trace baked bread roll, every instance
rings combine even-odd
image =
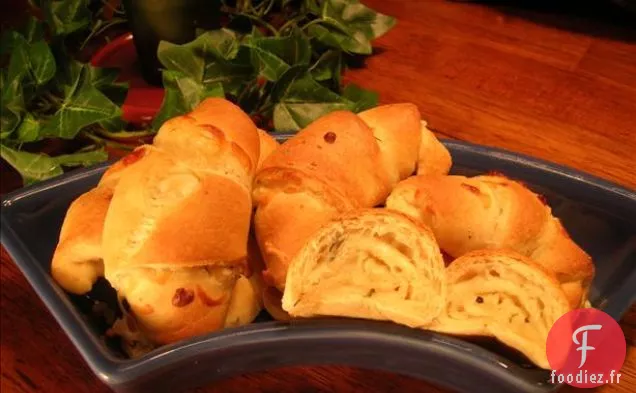
[[[423,127],[417,107],[410,104],[397,104],[377,107],[359,114],[342,111],[333,112],[318,119],[285,142],[268,157],[256,175],[253,194],[257,207],[254,220],[257,239],[266,265],[265,278],[267,283],[282,293],[285,287],[287,268],[292,258],[314,232],[337,215],[359,208],[369,208],[383,204],[392,187],[400,180],[406,178],[417,170],[420,151],[427,152],[446,149],[433,138],[426,138],[427,147],[421,147],[422,135],[430,131]],[[419,160],[419,170],[426,171],[426,167],[438,168],[442,175],[447,171],[447,165],[433,162],[436,157],[444,157],[446,153],[426,153],[428,158]]]
[[[248,238],[247,253],[247,266],[249,270],[238,276],[231,293],[223,328],[237,327],[251,323],[263,308],[263,293],[265,288],[263,284],[262,273],[264,265],[252,230]],[[159,345],[154,342],[150,341],[149,337],[141,331],[137,324],[134,314],[130,312],[130,306],[127,299],[125,305],[120,307],[128,311],[124,318],[118,320],[110,330],[108,335],[121,337],[125,350],[130,357],[135,358],[142,356]],[[260,151],[259,163],[276,149],[279,144],[271,135],[259,129]]]
[[[421,221],[432,228],[442,250],[455,259],[473,250],[502,248],[514,250],[537,262],[556,275],[572,307],[582,307],[586,301],[595,270],[590,256],[570,238],[558,218],[554,217],[550,208],[542,198],[520,183],[499,175],[484,175],[469,178],[462,176],[414,176],[399,183],[387,199],[387,208],[402,212]]]
[[[437,138],[433,132],[429,129],[426,121],[422,120],[421,123],[421,137],[420,148],[417,167],[417,175],[444,175],[448,173],[452,166],[452,158],[449,151],[444,146]]]
[[[261,129],[258,129],[259,141],[260,149],[259,154],[259,158],[257,166],[257,172],[262,165],[262,164],[267,157],[281,145],[272,135]]]
[[[256,315],[253,302],[260,302],[257,296],[248,296],[237,310],[248,314],[236,316],[233,308],[238,293],[241,275],[249,276],[250,270],[247,264],[247,248],[252,208],[251,185],[259,158],[260,144],[257,128],[242,110],[228,101],[220,99],[207,99],[191,113],[166,121],[141,159],[120,177],[104,222],[102,248],[106,278],[126,302],[139,330],[152,342],[161,345],[224,328],[237,320],[248,321]]]
[[[105,216],[122,170],[129,167],[145,155],[144,151],[149,146],[140,146],[131,153],[117,161],[106,170],[96,187],[81,195],[71,203],[67,211],[61,230],[57,246],[52,259],[51,272],[52,276],[57,283],[68,292],[79,295],[89,292],[98,278],[103,277],[104,271],[102,249],[102,235]],[[258,129],[260,147],[259,164],[280,145],[270,134],[263,130]]]
[[[382,209],[365,209],[350,212],[328,223],[311,236],[307,243],[294,257],[289,268],[282,306],[292,317],[336,316],[390,321],[411,327],[425,327],[441,312],[444,305],[446,288],[443,258],[433,235],[429,229],[402,214]]]
[[[443,311],[427,329],[455,335],[494,337],[504,344],[519,351],[538,367],[550,369],[546,353],[546,341],[550,329],[560,317],[571,310],[567,299],[554,275],[523,255],[507,250],[479,250],[470,252],[457,259],[447,268],[446,275],[448,288],[447,303]]]
[[[134,164],[143,153],[145,146],[141,146],[129,155],[113,164],[105,171],[96,187],[81,195],[70,204],[63,222],[58,242],[51,263],[51,274],[54,280],[68,292],[79,295],[89,292],[98,278],[103,276],[104,270],[101,245],[104,220],[116,185],[123,170]]]
[[[150,145],[142,146],[110,167],[96,187],[74,201],[68,211],[52,263],[52,276],[64,289],[79,294],[88,292],[97,278],[103,275],[117,291],[124,314],[109,333],[122,336],[125,347],[133,356],[153,347],[222,328],[250,323],[262,307],[261,265],[254,266],[253,252],[248,252],[248,239],[252,210],[251,192],[253,177],[259,162],[279,145],[272,137],[257,128],[241,109],[224,99],[207,99],[192,112],[166,122]]]

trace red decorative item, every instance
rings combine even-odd
[[[137,54],[132,34],[126,33],[116,38],[97,51],[91,59],[91,64],[96,67],[111,68],[116,68],[121,71],[118,80],[128,82],[129,86],[128,94],[122,107],[124,120],[142,128],[149,124],[161,107],[164,96],[164,89],[159,87],[149,85],[143,78],[138,68]]]

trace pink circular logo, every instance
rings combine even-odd
[[[574,310],[569,312],[558,319],[549,332],[546,345],[547,357],[552,370],[551,383],[564,383],[579,388],[592,388],[607,384],[615,384],[620,383],[621,374],[619,372],[624,363],[626,355],[626,342],[624,334],[618,323],[614,319],[604,312],[592,308]]]

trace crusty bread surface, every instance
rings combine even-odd
[[[394,185],[400,180],[414,173],[420,167],[423,171],[428,166],[442,174],[446,173],[448,165],[431,162],[447,153],[427,154],[428,158],[420,158],[419,153],[445,148],[431,139],[424,141],[432,146],[421,148],[421,139],[424,132],[419,111],[414,104],[394,104],[380,106],[358,114],[342,111],[333,112],[320,118],[285,142],[268,157],[256,175],[253,194],[257,207],[254,219],[256,234],[266,266],[265,274],[268,284],[277,288],[280,293],[284,292],[287,269],[292,258],[315,231],[338,215],[358,208],[370,208],[383,204]]]
[[[387,208],[405,213],[431,227],[443,251],[456,258],[474,250],[494,248],[504,248],[514,250],[537,262],[556,275],[573,307],[582,306],[586,301],[595,270],[590,256],[571,239],[558,218],[553,215],[551,209],[543,199],[524,185],[501,175],[483,175],[472,177],[458,176],[422,176],[412,176],[397,185],[387,200]]]
[[[166,121],[150,144],[142,146],[110,167],[97,187],[80,197],[69,209],[52,267],[53,275],[64,288],[75,293],[87,293],[97,276],[103,275],[116,290],[125,315],[110,331],[138,341],[141,336],[152,345],[162,345],[228,327],[249,323],[262,308],[262,267],[253,266],[255,260],[247,250],[253,207],[251,195],[253,178],[261,158],[261,143],[266,156],[279,146],[275,140],[258,129],[247,115],[237,106],[224,99],[211,98],[204,101],[190,113]]]

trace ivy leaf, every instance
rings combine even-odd
[[[7,70],[3,69],[0,73],[0,100],[2,104],[2,109],[0,112],[0,139],[4,140],[11,135],[20,122],[23,105],[20,98],[16,95],[22,91],[16,91],[17,84],[12,81],[7,85]]]
[[[237,34],[231,30],[227,29],[221,29],[217,30],[213,30],[206,33],[209,38],[209,44],[211,45],[206,46],[204,53],[212,56],[218,59],[229,60],[233,59],[238,55],[239,49],[239,43]]]
[[[274,125],[276,132],[296,132],[306,127],[317,119],[332,112],[339,110],[349,110],[348,105],[340,103],[307,103],[301,102],[297,103],[283,102],[275,106],[274,111]]]
[[[78,88],[78,84],[86,78],[94,88],[100,91],[114,103],[119,106],[123,105],[128,89],[128,84],[125,82],[118,82],[119,71],[114,68],[107,68],[95,67],[88,63],[82,63],[76,60],[66,61],[65,67],[56,77],[57,86],[63,93],[66,96],[72,95],[74,91]]]
[[[56,36],[65,36],[75,32],[89,27],[91,22],[91,13],[88,7],[89,0],[64,0],[56,1],[53,0],[43,3],[45,19],[52,30],[52,34]]]
[[[276,81],[289,69],[289,65],[272,53],[261,48],[255,43],[249,43],[243,45],[251,50],[251,56],[253,67],[257,70],[258,74],[270,81]]]
[[[128,91],[128,83],[124,82],[118,82],[117,79],[119,76],[119,70],[112,68],[107,68],[95,67],[89,64],[85,64],[90,80],[93,86],[100,91],[114,103],[119,106],[122,106],[126,98]]]
[[[152,128],[157,131],[165,121],[171,118],[190,112],[203,100],[210,97],[223,97],[224,93],[222,84],[218,82],[215,83],[203,84],[195,79],[177,71],[164,70],[163,73],[163,82],[165,90],[165,96],[160,110],[153,121]]]
[[[202,55],[196,55],[193,47],[197,41],[182,45],[178,45],[165,41],[161,41],[159,45],[157,54],[160,61],[166,70],[175,71],[198,80],[202,79],[204,70],[205,62]],[[201,39],[201,43],[204,39],[205,35],[201,35],[197,40]]]
[[[323,86],[314,80],[306,66],[294,66],[283,76],[274,88],[272,95],[276,103],[273,114],[275,131],[280,132],[294,132],[307,126],[318,118],[336,110],[350,110],[354,107],[354,103]]]
[[[0,156],[17,171],[18,171],[22,178],[25,186],[63,174],[62,166],[86,166],[105,161],[108,157],[107,153],[102,150],[97,150],[53,157],[40,153],[33,153],[15,150],[4,145],[0,145]]]
[[[339,78],[341,73],[342,61],[342,53],[336,50],[330,50],[323,53],[313,65],[310,69],[311,74],[314,79],[318,81],[324,81]]]
[[[18,171],[22,178],[25,186],[43,180],[63,174],[62,168],[50,157],[46,155],[14,150],[4,145],[0,145],[0,156],[17,171]]]
[[[290,34],[282,37],[271,37],[253,38],[251,41],[255,46],[276,56],[289,65],[302,65],[309,64],[312,52],[309,39],[303,34],[301,30],[296,28],[292,30]]]
[[[57,88],[61,91],[64,96],[70,96],[78,88],[78,84],[82,80],[83,76],[82,76],[87,70],[87,66],[75,60],[68,61],[68,59],[58,71],[58,75],[56,76]]]
[[[108,68],[94,67],[89,64],[85,64],[86,71],[88,72],[88,76],[91,81],[96,88],[101,88],[117,83],[117,79],[119,75],[118,70],[113,68]]]
[[[369,42],[385,34],[395,26],[396,22],[395,18],[379,13],[361,3],[357,0],[325,0],[322,7],[321,12],[322,18],[340,26],[345,26],[354,35],[361,32]]]
[[[308,27],[308,33],[315,39],[323,44],[333,48],[340,49],[348,53],[367,55],[372,54],[372,47],[370,42],[366,37],[364,33],[359,31],[354,32],[346,31],[340,26],[325,20],[322,24],[314,24]]]
[[[52,79],[56,72],[56,68],[55,59],[48,45],[45,41],[41,40],[29,45],[28,54],[28,63],[24,65],[29,71],[32,78],[37,86],[43,85]]]
[[[205,85],[213,85],[217,83],[221,83],[225,94],[233,96],[238,96],[249,83],[254,80],[257,74],[251,62],[251,56],[249,48],[241,46],[235,58],[231,60],[219,59],[212,60],[206,64],[202,83]]]
[[[160,61],[167,70],[177,71],[196,80],[201,81],[203,77],[206,60],[210,58],[216,59],[229,60],[234,58],[238,54],[239,45],[236,34],[232,31],[227,29],[222,29],[205,32],[192,41],[183,45],[179,45],[163,41],[159,45],[157,54]]]
[[[7,80],[12,82],[9,84],[14,84],[19,88],[23,81],[24,77],[28,75],[29,71],[28,63],[30,64],[28,44],[22,35],[18,35],[14,37],[13,45],[14,45],[10,60],[9,60]]]
[[[379,13],[364,5],[357,0],[325,0],[322,4],[320,11],[320,18],[318,23],[312,24],[308,27],[308,33],[318,41],[330,47],[341,49],[348,53],[367,55],[372,53],[371,41],[383,35],[395,26],[396,22],[395,18]]]
[[[84,65],[77,73],[77,79],[65,88],[65,97],[59,109],[52,117],[46,126],[44,132],[45,136],[59,137],[65,139],[72,139],[76,137],[80,130],[87,126],[120,117],[121,113],[120,107],[116,105],[93,85],[87,65]]]
[[[1,121],[2,133],[6,136],[12,133],[21,122],[22,116],[25,111],[25,90],[30,91],[34,90],[28,86],[33,83],[29,77],[30,64],[28,44],[22,35],[17,35],[14,42],[15,46],[8,65],[7,69],[2,69],[2,81],[1,102],[2,106],[1,115]]]
[[[24,110],[24,102],[22,92],[19,84],[19,80],[12,80],[7,84],[5,81],[6,86],[3,86],[1,94],[2,108],[0,115],[0,123],[1,131],[5,137],[12,133],[20,123]]]
[[[295,29],[291,35],[280,37],[251,37],[243,45],[251,49],[251,60],[254,67],[260,75],[273,82],[277,81],[292,65],[304,65],[309,64],[311,57],[311,48],[309,40],[299,30]]]
[[[35,119],[30,113],[27,113],[17,130],[17,139],[22,142],[31,142],[36,141],[40,139],[40,122]]]
[[[38,41],[30,45],[22,35],[18,35],[13,38],[13,51],[9,62],[7,79],[16,85],[11,89],[25,89],[31,91],[40,86],[43,85],[53,78],[56,72],[55,60],[50,49],[45,41]]]
[[[45,39],[44,29],[43,25],[40,20],[32,16],[27,19],[27,20],[21,30],[23,35],[29,43],[32,43],[41,40]]]
[[[17,31],[12,30],[8,30],[3,33],[0,39],[0,55],[4,55],[13,53],[16,46],[21,36]]]
[[[0,39],[0,54],[11,54],[21,37],[24,38],[28,43],[32,43],[36,41],[42,40],[45,38],[42,23],[34,17],[30,16],[20,30],[6,30],[2,35]]]
[[[348,84],[344,89],[342,94],[346,98],[354,103],[353,111],[357,113],[374,107],[378,105],[379,97],[378,93],[368,90],[362,88],[354,84]]]

